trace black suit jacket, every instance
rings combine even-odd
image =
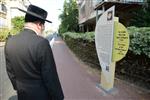
[[[35,32],[29,29],[24,29],[21,33],[8,39],[6,43],[5,50],[6,66],[8,75],[10,79],[15,90],[17,90],[19,100],[63,100],[64,97],[57,73],[55,64],[52,51],[48,41],[42,37],[38,36]]]

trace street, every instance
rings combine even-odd
[[[8,80],[8,76],[6,72],[5,62],[4,55],[4,47],[0,47],[0,100],[17,100],[15,91],[13,89],[9,79]]]

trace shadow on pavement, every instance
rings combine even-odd
[[[7,100],[18,100],[17,97],[17,95],[14,95],[12,96]]]

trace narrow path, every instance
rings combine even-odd
[[[130,85],[117,79],[115,81],[115,86],[114,84],[115,90],[110,94],[106,93],[101,89],[96,87],[96,84],[100,81],[99,77],[94,77],[87,73],[87,72],[83,66],[84,66],[72,53],[63,41],[62,41],[60,37],[56,38],[54,44],[52,48],[53,49],[54,57],[56,62],[57,68],[59,75],[60,79],[63,89],[65,97],[65,100],[148,100],[150,96],[148,93],[146,94],[143,92],[142,92]]]

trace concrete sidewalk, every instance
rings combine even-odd
[[[64,92],[65,98],[65,100],[149,100],[150,96],[150,93],[149,93],[134,86],[129,83],[121,81],[122,80],[116,79],[115,80],[115,85],[114,83],[115,90],[111,93],[109,94],[103,91],[102,89],[98,88],[97,88],[96,84],[100,82],[100,76],[98,76],[94,74],[89,74],[85,68],[85,65],[79,61],[69,49],[66,45],[61,39],[62,38],[56,38],[54,42],[54,44],[52,48],[53,50],[55,61],[56,61],[57,69],[62,86]]]

